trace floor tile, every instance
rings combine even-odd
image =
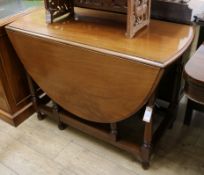
[[[194,112],[193,120],[190,126],[184,126],[183,121],[186,102],[184,98],[181,103],[177,114],[178,118],[175,122],[173,128],[166,131],[158,144],[152,157],[150,169],[146,171],[142,169],[141,165],[132,155],[105,142],[101,141],[70,127],[63,131],[59,130],[56,122],[48,118],[41,121],[38,120],[35,114],[16,128],[0,120],[0,175],[8,174],[15,175],[80,175],[110,175],[114,174],[125,175],[173,175],[177,174],[182,175],[202,175],[204,171],[204,141],[204,125],[202,124],[204,119],[204,114],[199,112]]]
[[[21,128],[24,132],[24,133],[18,140],[22,143],[42,154],[50,158],[55,158],[62,149],[70,142],[69,135],[65,134],[65,131],[60,131],[57,127],[55,122],[53,126],[52,125],[53,122],[47,119],[43,120],[45,121],[41,121],[33,122],[33,125],[27,124],[23,125]],[[31,121],[37,120],[36,118],[30,120],[33,120]],[[45,124],[50,127],[49,128],[44,125]],[[55,131],[58,130],[57,132]]]
[[[0,163],[0,174],[3,175],[19,175],[13,171]]]
[[[56,161],[66,167],[70,169],[74,172],[79,175],[83,175],[87,174],[92,175],[111,175],[115,174],[120,175],[137,175],[137,173],[127,169],[126,168],[101,157],[85,148],[82,147],[74,143],[71,143],[67,145],[67,146],[59,155],[55,160]]]
[[[17,128],[13,126],[11,126],[11,125],[7,123],[2,120],[0,120],[0,131],[1,133],[5,133],[9,135],[10,137],[15,138],[19,138],[22,134],[20,127],[22,126],[20,126]]]
[[[8,147],[14,143],[15,143],[15,139],[14,139],[9,135],[3,132],[0,132],[0,154],[4,152],[4,151],[8,149]]]
[[[23,144],[17,141],[13,141],[13,143],[9,145],[5,151],[0,154],[0,163],[1,163],[10,168],[16,172],[20,175],[58,175],[62,171],[63,167],[57,163],[42,156],[42,155]]]

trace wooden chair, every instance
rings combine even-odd
[[[196,110],[203,111],[204,113],[204,43],[203,43],[196,52],[195,54],[188,62],[185,66],[184,72],[185,86],[185,93],[188,98],[187,106],[185,115],[184,124],[189,125],[191,125],[190,124],[192,117],[192,113],[194,109]]]

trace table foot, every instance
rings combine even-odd
[[[142,149],[141,147],[142,161],[142,166],[145,170],[149,168],[150,164],[149,162],[150,162],[151,147],[151,145],[149,144],[143,144]]]
[[[150,163],[148,162],[142,162],[142,167],[144,170],[148,170],[150,166]]]
[[[42,112],[38,112],[37,115],[38,120],[43,120],[46,116],[47,115],[40,113]]]
[[[63,124],[65,123],[59,122],[58,125],[59,130],[63,130],[66,129],[67,125]]]

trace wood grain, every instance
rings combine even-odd
[[[95,52],[90,50],[59,43],[54,41],[41,39],[28,35],[16,32],[9,31],[8,34],[20,58],[26,69],[32,77],[47,94],[55,101],[64,108],[70,112],[85,119],[97,122],[110,123],[124,119],[136,112],[145,104],[156,87],[162,71],[158,68],[112,56],[105,54]]]
[[[98,11],[76,8],[76,12],[78,15],[78,20],[67,20],[48,25],[45,21],[45,11],[42,9],[40,10],[25,16],[11,24],[8,28],[16,29],[31,33],[34,35],[40,35],[40,37],[50,37],[54,40],[61,39],[63,43],[68,41],[80,44],[84,47],[89,46],[96,50],[103,49],[101,52],[105,50],[110,53],[111,51],[113,55],[122,54],[128,58],[142,62],[147,61],[147,64],[159,63],[162,68],[174,61],[189,47],[194,35],[193,27],[186,25],[172,23],[155,20],[151,20],[150,26],[139,32],[136,35],[133,39],[127,39],[124,35],[126,26],[125,24],[126,16],[124,15]]]
[[[30,76],[28,76],[29,84],[32,89],[33,85],[31,77],[53,101],[54,105],[50,107],[40,104],[36,97],[35,92],[31,90],[37,113],[45,113],[58,119],[58,125],[59,129],[64,129],[63,123],[80,130],[110,143],[130,152],[135,156],[138,156],[142,162],[144,168],[148,168],[151,154],[151,146],[154,138],[158,139],[163,132],[167,125],[172,123],[175,115],[170,116],[177,105],[176,100],[178,96],[181,59],[178,57],[183,54],[192,41],[194,31],[191,26],[182,25],[157,21],[152,21],[150,27],[138,33],[134,39],[126,39],[124,35],[125,26],[121,19],[121,15],[115,15],[111,13],[86,10],[79,10],[79,15],[78,20],[71,20],[55,23],[50,25],[45,23],[44,14],[44,10],[40,10],[24,17],[8,26],[7,31],[10,39],[17,52],[20,59]],[[152,121],[139,123],[145,126],[145,132],[138,133],[143,136],[143,145],[122,143],[123,139],[118,140],[112,135],[111,124],[116,126],[116,122],[129,118],[147,104],[152,110],[157,97],[157,90],[162,76],[174,67],[176,71],[173,79],[172,93],[167,115],[157,130],[153,125]],[[106,123],[109,128],[105,131],[100,127]],[[98,129],[96,125],[100,125]],[[150,132],[154,128],[154,132]]]
[[[185,116],[184,120],[184,124],[189,125],[190,125],[190,123],[192,118],[193,110],[204,111],[204,107],[203,109],[204,103],[204,44],[202,44],[196,52],[187,63],[185,66],[184,70],[185,86],[185,93],[188,98],[188,99]]]
[[[30,95],[24,69],[15,51],[12,46],[11,42],[9,40],[5,30],[5,26],[18,18],[37,9],[34,8],[27,10],[11,16],[1,19],[0,20],[0,118],[9,123],[15,126],[17,126],[34,112],[31,101],[29,97]]]

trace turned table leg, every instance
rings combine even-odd
[[[153,112],[155,101],[155,94],[154,94],[149,101],[149,102],[146,108],[143,118],[143,120],[145,123],[144,133],[143,144],[141,147],[141,154],[142,162],[142,166],[144,169],[148,169],[150,165],[150,159],[152,144],[153,131],[153,127],[152,120],[153,122],[152,116],[153,118]]]
[[[37,117],[39,120],[43,120],[45,117],[45,116],[40,110],[38,103],[38,97],[36,93],[36,91],[34,87],[34,83],[32,79],[28,73],[27,74],[27,79],[30,91],[33,104],[34,108],[37,113]]]
[[[58,120],[58,127],[60,130],[64,130],[66,127],[66,125],[62,122],[60,121],[59,110],[59,106],[53,101],[52,100],[53,106],[52,105],[53,113]]]
[[[147,121],[145,125],[144,135],[144,139],[143,144],[141,148],[142,160],[142,165],[144,169],[148,169],[150,164],[149,161],[150,163],[151,148],[152,148],[151,144],[152,138],[152,120],[148,123]]]

